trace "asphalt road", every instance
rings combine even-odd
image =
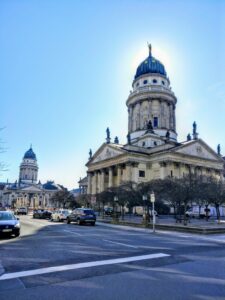
[[[149,230],[121,228],[109,225],[83,226],[72,224],[53,223],[45,220],[32,219],[31,216],[21,216],[22,229],[20,238],[0,239],[0,274],[4,273],[0,276],[0,299],[33,299],[107,299],[132,299],[178,299],[183,300],[188,299],[225,299],[225,236],[204,237],[188,234],[159,232],[153,233]]]

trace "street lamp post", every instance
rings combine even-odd
[[[147,210],[148,210],[146,206],[147,206],[147,199],[148,199],[147,195],[144,194],[142,197],[144,205],[143,213],[144,211],[143,216],[143,225],[144,223],[146,227],[148,223],[148,217]]]
[[[114,217],[114,219],[117,223],[118,220],[117,209],[118,199],[119,201],[118,196],[114,196],[114,215],[113,213]]]
[[[152,203],[152,208],[153,222],[153,233],[155,233],[155,205],[154,207],[155,201],[155,195],[153,191],[152,191],[150,195],[150,199]]]

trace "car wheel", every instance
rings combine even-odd
[[[71,222],[68,217],[67,219],[67,224],[70,224]]]
[[[93,226],[95,226],[95,222],[94,222],[90,224]]]
[[[78,225],[82,225],[81,220],[79,218],[77,221]]]
[[[20,232],[19,232],[15,234],[15,237],[19,237],[20,236]]]
[[[57,221],[60,222],[60,218],[58,216]]]

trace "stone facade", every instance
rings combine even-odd
[[[126,102],[128,109],[128,143],[124,145],[109,142],[109,139],[107,135],[107,143],[104,143],[89,160],[86,165],[88,169],[87,173],[88,181],[87,193],[93,195],[100,193],[108,188],[119,186],[126,182],[131,182],[135,184],[161,178],[162,179],[168,176],[179,178],[191,173],[214,176],[219,179],[223,179],[223,167],[224,161],[221,156],[208,146],[203,140],[199,139],[196,130],[196,124],[193,125],[193,138],[181,143],[177,142],[176,123],[176,115],[175,113],[177,100],[171,89],[169,80],[166,74],[164,66],[152,56],[150,48],[149,57],[139,65],[132,85],[133,89],[130,94]]]

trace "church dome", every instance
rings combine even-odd
[[[164,65],[158,60],[153,57],[151,53],[151,45],[149,45],[149,55],[138,67],[134,78],[135,80],[142,75],[155,73],[153,74],[159,74],[166,77],[167,76]]]
[[[33,151],[32,147],[29,147],[31,148],[27,151],[25,153],[23,158],[26,159],[31,159],[36,160],[36,156],[34,152]]]

